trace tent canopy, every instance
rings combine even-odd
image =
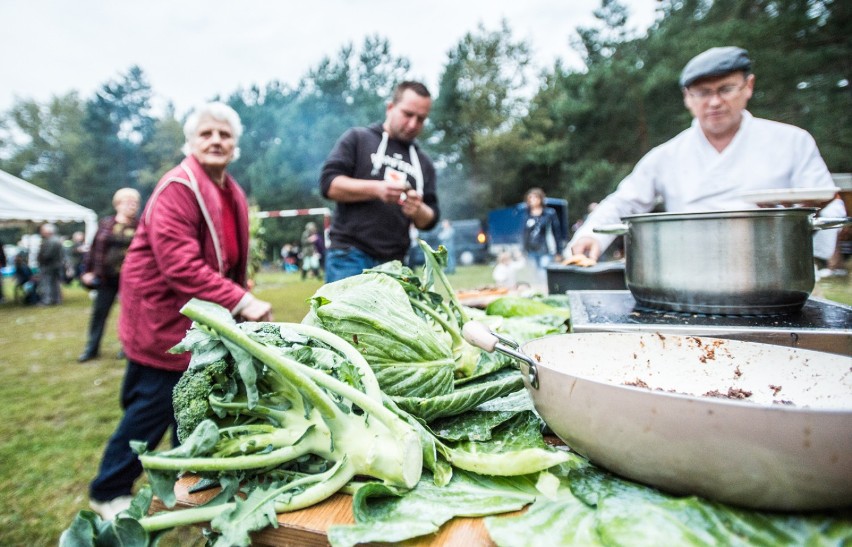
[[[91,242],[97,230],[97,214],[92,210],[84,207],[25,181],[6,172],[0,170],[0,225],[6,225],[27,222],[44,223],[81,222],[85,223],[86,240]]]

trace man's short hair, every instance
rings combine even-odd
[[[701,79],[722,76],[739,71],[749,74],[751,67],[751,62],[746,50],[738,47],[729,46],[725,47],[715,47],[707,50],[694,57],[685,65],[680,78],[680,88],[686,88]]]
[[[411,90],[419,96],[427,98],[431,98],[431,94],[427,88],[423,83],[415,81],[403,81],[397,85],[394,91],[392,99],[392,103],[395,104],[401,101],[403,93],[407,90]]]

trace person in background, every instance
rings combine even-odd
[[[326,259],[327,251],[326,247],[325,234],[324,230],[318,228],[318,232],[317,237],[314,241],[315,250],[318,258],[320,278],[324,277]]]
[[[298,272],[300,269],[300,261],[299,259],[300,251],[298,242],[294,242],[289,244],[289,248],[287,252],[287,271],[292,272]]]
[[[56,234],[56,227],[50,223],[41,225],[40,232],[42,239],[37,255],[37,260],[39,271],[39,288],[41,292],[40,305],[59,305],[62,301],[61,286],[64,274],[64,255],[62,242]]]
[[[14,289],[14,293],[15,303],[19,298],[24,305],[32,305],[37,304],[39,300],[37,287],[38,282],[31,269],[28,264],[28,259],[26,251],[21,251],[13,258],[15,284]]]
[[[172,445],[178,444],[172,401],[173,388],[189,364],[190,354],[169,354],[169,349],[182,340],[192,321],[179,311],[193,297],[219,304],[236,317],[251,321],[271,320],[271,305],[255,297],[246,289],[249,254],[249,216],[245,193],[225,169],[238,155],[237,143],[243,129],[236,111],[223,103],[212,102],[195,109],[184,124],[184,160],[160,179],[142,212],[136,232],[123,263],[119,283],[121,306],[118,325],[119,337],[128,360],[120,398],[124,413],[105,449],[97,476],[90,485],[90,506],[105,519],[110,520],[130,505],[133,483],[142,473],[141,463],[129,447],[130,440],[145,441],[150,449],[157,446],[168,428],[172,427]]]
[[[319,237],[316,223],[312,222],[307,222],[301,236],[301,248],[302,252],[301,271],[301,277],[304,281],[307,277],[309,271],[314,278],[320,278],[320,257],[317,247],[317,240]]]
[[[526,257],[534,268],[539,282],[545,281],[546,269],[560,250],[560,238],[561,228],[559,219],[554,210],[545,205],[546,195],[542,189],[533,187],[527,191],[524,199],[526,206],[526,218],[524,222],[523,243],[523,250]]]
[[[447,252],[447,264],[445,270],[446,273],[451,274],[455,273],[456,267],[455,235],[455,231],[450,220],[445,218],[441,223],[441,227],[438,233],[438,242],[446,248]]]
[[[288,261],[288,257],[292,247],[290,243],[284,243],[281,248],[279,254],[281,260],[280,265],[282,271],[286,272],[290,271]]]
[[[621,182],[616,190],[600,203],[574,235],[569,244],[572,253],[585,255],[596,260],[613,240],[615,236],[593,233],[595,226],[617,223],[625,216],[650,212],[660,201],[667,212],[685,213],[707,211],[752,209],[758,207],[740,194],[749,191],[791,188],[832,188],[834,183],[811,135],[804,130],[790,125],[753,117],[745,108],[754,91],[755,75],[751,73],[752,64],[746,50],[730,46],[712,48],[691,59],[684,68],[679,81],[685,106],[694,117],[691,126],[669,141],[651,150],[638,163],[632,173]],[[834,250],[837,230],[822,230],[815,235],[814,255],[827,259]],[[843,203],[835,199],[820,212],[826,216],[844,216]]]
[[[89,251],[89,246],[86,242],[84,232],[80,231],[75,231],[72,235],[70,243],[69,258],[70,264],[73,271],[73,278],[79,280],[84,272],[86,256]]]
[[[385,122],[367,127],[350,129],[338,140],[324,163],[320,178],[320,188],[323,196],[337,202],[330,230],[330,245],[326,257],[326,281],[331,282],[361,273],[365,269],[393,260],[404,261],[410,245],[409,227],[426,230],[435,226],[439,219],[435,169],[431,160],[415,142],[423,127],[432,105],[431,94],[421,82],[405,81],[396,86],[392,100],[387,104]]]
[[[98,357],[105,324],[119,290],[119,276],[122,264],[128,248],[135,233],[137,224],[137,214],[141,198],[139,192],[131,188],[121,188],[114,195],[112,200],[116,213],[101,220],[90,251],[86,256],[80,280],[84,286],[97,289],[90,318],[87,343],[83,352],[78,358],[78,362],[85,362]]]
[[[0,303],[4,302],[5,299],[3,285],[3,275],[2,270],[6,268],[8,264],[7,258],[5,252],[2,241],[0,241]]]

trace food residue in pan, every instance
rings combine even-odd
[[[713,340],[710,344],[706,344],[699,338],[689,336],[685,338],[691,343],[696,345],[696,347],[704,351],[703,355],[699,356],[699,361],[702,363],[716,359],[716,350],[725,343],[721,340]]]
[[[746,399],[752,396],[752,392],[750,391],[739,388],[729,387],[727,393],[718,392],[718,390],[714,390],[707,392],[702,396],[706,397],[723,398],[732,399]]]
[[[712,390],[704,393],[699,397],[744,401],[748,401],[753,394],[753,392],[745,389],[733,387],[729,387],[726,392],[718,390]],[[621,385],[654,391],[690,396],[695,397],[694,393],[683,392],[673,389],[666,390],[661,388],[653,388],[645,381],[640,378],[633,379],[635,380],[623,382]],[[773,400],[771,404],[776,405],[796,406],[794,402],[787,400]],[[769,387],[775,397],[781,391],[782,387],[770,384]]]

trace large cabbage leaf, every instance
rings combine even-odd
[[[453,390],[452,392],[438,396],[426,397],[391,397],[401,409],[429,423],[437,418],[458,415],[468,411],[487,401],[501,397],[523,388],[523,380],[518,371],[513,369],[497,372],[492,375],[484,377],[479,382],[466,384]]]
[[[749,546],[848,545],[852,539],[852,520],[824,515],[794,515],[741,509],[693,496],[672,496],[620,478],[588,464],[584,466],[566,465],[553,468],[550,472],[559,479],[559,486],[551,498],[540,496],[523,515],[508,517],[490,517],[485,520],[486,527],[493,541],[502,546],[526,546],[532,534],[541,545],[677,545],[700,546],[733,545]]]
[[[364,357],[373,369],[383,391],[390,396],[431,397],[452,392],[455,364],[451,349],[446,341],[423,321],[414,311],[405,292],[398,282],[389,276],[377,273],[365,273],[322,286],[311,299],[311,312],[304,322],[315,324],[349,341]]]
[[[402,496],[395,490],[380,484],[371,484],[358,490],[353,499],[354,525],[334,525],[329,530],[328,539],[332,546],[337,547],[373,542],[396,542],[437,532],[443,524],[457,516],[480,516],[497,514],[520,509],[534,500],[538,494],[535,475],[509,478],[497,477],[488,477],[461,472],[455,474],[449,485],[440,488],[425,474],[415,489]]]
[[[430,423],[429,427],[435,437],[446,443],[461,441],[490,441],[494,435],[494,431],[508,422],[517,415],[524,412],[534,412],[533,401],[526,390],[518,390],[504,397],[496,398],[480,405],[472,410],[460,415],[438,419]],[[533,444],[538,447],[538,439]]]

